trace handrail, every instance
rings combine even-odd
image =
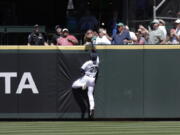
[[[29,33],[33,31],[34,26],[0,26],[0,32],[3,33],[7,32],[8,33]],[[40,31],[44,33],[45,32],[46,32],[45,26],[39,26]]]
[[[100,50],[138,50],[151,49],[155,50],[156,48],[156,50],[161,49],[180,49],[180,45],[100,45],[95,47],[97,48],[95,49]],[[23,46],[19,45],[20,46],[16,45],[11,46],[5,45],[7,46],[1,45],[0,46],[0,50],[83,50],[87,49],[86,46],[81,45],[80,47],[80,45],[76,46],[33,46],[21,45]]]

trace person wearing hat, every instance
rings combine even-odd
[[[155,20],[157,19],[154,20],[151,22],[152,30],[149,31],[148,45],[149,44],[153,45],[164,44],[166,40],[166,38],[163,31],[160,29],[159,28],[159,20]]]
[[[37,24],[35,25],[34,26],[33,31],[30,35],[29,33],[28,40],[28,45],[46,45],[45,39],[43,35],[40,31],[39,29],[39,25]]]
[[[67,46],[71,46],[79,44],[78,43],[78,41],[76,37],[72,35],[69,34],[69,30],[66,28],[65,27],[62,31],[62,37],[59,37],[57,40],[57,45]]]
[[[172,42],[171,40],[172,44],[180,44],[180,19],[178,19],[175,21],[176,29],[172,30],[171,29],[170,36],[172,40]]]
[[[159,20],[159,30],[160,28],[163,32],[166,39],[167,35],[166,24],[164,20],[160,19]]]
[[[111,43],[112,42],[108,39],[109,37],[106,30],[102,28],[100,28],[98,32],[98,35],[96,39],[94,44],[97,45],[110,45]]]
[[[118,23],[117,26],[117,30],[118,30],[117,34],[116,34],[112,37],[113,41],[112,39],[112,44],[117,45],[122,45],[130,43],[132,41],[130,35],[128,31],[124,29],[126,28],[123,27],[125,27],[123,23]]]
[[[57,45],[57,39],[61,37],[62,35],[62,28],[58,25],[55,26],[56,33],[54,34],[53,35],[51,41],[51,45]]]

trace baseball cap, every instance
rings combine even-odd
[[[129,26],[126,25],[125,27],[128,31],[129,30]]]
[[[124,24],[120,22],[120,23],[117,24],[118,27],[123,26],[124,26]]]
[[[152,21],[151,24],[159,24],[159,20],[156,19]]]
[[[37,24],[33,26],[35,27],[33,28],[38,28],[40,26]]]
[[[180,19],[178,19],[174,22],[178,24],[180,23]]]
[[[92,61],[96,61],[97,57],[97,54],[95,53],[91,53],[90,56]]]
[[[164,20],[160,19],[159,18],[159,23],[166,25],[164,24],[166,24]]]
[[[61,28],[60,25],[56,25],[55,28],[56,31],[58,28]]]
[[[64,32],[68,32],[70,31],[66,28],[65,28],[61,31]]]
[[[107,33],[105,29],[99,29],[99,33],[107,34]]]

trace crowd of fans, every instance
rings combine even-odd
[[[175,27],[169,30],[166,29],[166,22],[163,20],[153,20],[150,24],[148,28],[146,28],[142,25],[139,25],[138,29],[134,32],[130,30],[128,26],[120,22],[120,23],[116,24],[116,25],[112,31],[111,35],[108,34],[106,29],[102,28],[100,28],[96,31],[91,29],[87,30],[84,35],[83,42],[84,45],[132,45],[143,45],[150,44],[154,45],[163,44],[176,44],[174,45],[180,44],[180,19],[178,19],[174,22],[175,26]],[[78,45],[79,43],[78,39],[73,35],[69,33],[71,32],[66,28],[61,28],[58,24],[55,28],[56,32],[52,37],[50,41],[50,42],[45,41],[45,39],[39,29],[39,25],[35,25],[34,28],[33,32],[28,36],[28,45],[52,45],[69,46]]]

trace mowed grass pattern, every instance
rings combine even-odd
[[[180,122],[116,122],[118,121],[110,122],[102,122],[104,121],[98,122],[94,121],[86,122],[72,122],[66,121],[68,122],[63,122],[59,121],[61,122],[0,122],[0,135],[180,135]]]

